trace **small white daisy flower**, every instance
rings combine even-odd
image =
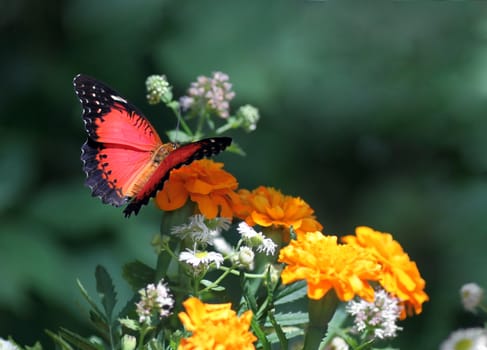
[[[238,226],[237,230],[241,235],[244,242],[251,247],[255,247],[258,252],[262,252],[268,255],[274,255],[277,246],[271,239],[267,238],[260,232],[255,231],[254,229],[245,222],[241,222]]]
[[[206,245],[206,244],[213,245],[216,241],[222,249],[226,248],[222,240],[221,234],[222,230],[228,230],[231,222],[228,218],[222,218],[218,217],[210,220],[205,218],[202,214],[197,214],[189,217],[189,223],[175,226],[171,230],[171,234],[181,239],[185,239],[187,238],[199,244]]]
[[[182,239],[188,238],[195,242],[202,243],[208,243],[211,238],[210,230],[206,225],[204,216],[200,214],[190,216],[188,224],[183,224],[176,226],[172,227],[171,234],[176,236]]]
[[[186,263],[194,268],[207,268],[210,264],[214,263],[218,269],[223,262],[224,258],[220,253],[204,251],[193,251],[188,249],[185,251],[181,252],[179,256],[179,260]]]
[[[11,341],[0,338],[0,350],[20,350],[18,346],[11,342]]]
[[[375,338],[381,339],[388,338],[392,338],[396,336],[396,332],[403,329],[395,324],[399,317],[402,309],[397,298],[392,297],[385,291],[381,289],[375,291],[375,298],[373,302],[368,302],[364,300],[354,301],[348,302],[345,309],[347,313],[354,316],[354,322],[353,331],[359,333],[368,332]]]
[[[475,283],[467,283],[461,287],[460,293],[463,305],[466,310],[471,312],[475,312],[477,307],[481,302],[483,298],[484,294],[484,290],[480,286]]]
[[[139,323],[151,323],[151,316],[155,313],[157,313],[159,318],[163,318],[169,316],[174,305],[174,301],[173,297],[170,293],[169,289],[162,279],[157,285],[149,284],[144,288],[140,289],[138,293],[139,293],[141,297],[140,301],[136,305],[136,311],[139,317]]]
[[[486,330],[482,328],[472,328],[468,329],[461,329],[453,332],[446,340],[442,342],[439,349],[442,350],[456,350],[460,349],[465,350],[487,350],[487,337]]]

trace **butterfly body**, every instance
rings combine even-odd
[[[222,151],[231,144],[231,138],[225,137],[210,138],[183,145],[172,143],[163,143],[155,129],[137,108],[106,85],[85,75],[77,75],[74,79],[75,90],[83,108],[83,118],[88,138],[83,145],[81,158],[87,178],[85,183],[92,190],[92,195],[100,197],[103,203],[119,206],[129,203],[124,212],[125,216],[129,216],[133,213],[137,214],[141,207],[162,188],[171,171],[195,160],[214,155]]]

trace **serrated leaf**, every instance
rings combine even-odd
[[[122,318],[118,320],[120,324],[124,327],[134,331],[138,331],[140,330],[140,326],[139,323],[131,319],[127,318]]]
[[[85,299],[90,305],[92,309],[91,311],[90,309],[90,317],[92,313],[96,314],[97,318],[104,320],[106,324],[106,318],[96,304],[91,298],[86,290],[79,280],[77,278],[77,283],[80,290],[82,294]]]
[[[305,324],[309,322],[308,312],[290,312],[288,313],[276,313],[274,316],[275,320],[282,326],[289,326]],[[266,321],[265,326],[272,326],[271,322],[267,322]]]
[[[291,339],[295,337],[304,335],[304,330],[300,328],[296,327],[282,327],[283,331],[286,337],[286,339]],[[270,343],[275,343],[279,342],[279,338],[275,332],[273,332],[269,334],[268,333],[267,338]]]
[[[59,332],[60,336],[78,349],[83,350],[101,350],[104,348],[101,345],[92,343],[90,340],[83,337],[67,329],[63,328],[61,328]]]
[[[280,305],[284,304],[289,303],[302,298],[306,295],[307,291],[307,286],[306,281],[299,281],[292,284],[288,285],[281,289],[275,294],[275,298],[274,305]]]
[[[100,334],[102,336],[108,341],[109,339],[109,329],[110,327],[105,318],[100,315],[92,310],[91,309],[89,313],[90,315],[90,319],[93,324],[97,330]]]
[[[133,289],[135,291],[146,287],[149,283],[153,283],[155,278],[155,270],[147,265],[137,260],[132,262],[128,263],[123,266],[122,276]]]
[[[140,299],[140,295],[137,293],[129,300],[119,313],[118,316],[119,319],[128,317],[130,315],[135,313],[135,303]]]
[[[112,321],[112,316],[113,310],[117,300],[116,299],[117,296],[115,290],[112,279],[104,267],[100,265],[98,265],[95,272],[96,282],[96,289],[100,296],[101,301],[104,308],[107,320]]]

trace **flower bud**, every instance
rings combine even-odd
[[[462,301],[463,305],[466,310],[471,312],[475,312],[476,307],[481,303],[484,294],[484,290],[480,286],[475,283],[468,283],[463,285],[460,291]]]
[[[172,100],[172,88],[164,75],[150,75],[146,80],[147,99],[150,104],[157,104],[161,102],[168,103]]]
[[[121,340],[121,349],[124,350],[134,350],[136,346],[136,339],[134,336],[128,335],[124,335]]]
[[[244,246],[240,248],[238,255],[238,264],[243,267],[248,268],[246,269],[252,270],[254,266],[254,259],[255,255],[251,248],[247,247],[248,246]]]
[[[244,105],[239,108],[236,114],[237,118],[240,122],[243,129],[248,132],[255,131],[257,123],[259,121],[260,117],[258,109],[250,105]]]

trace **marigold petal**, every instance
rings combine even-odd
[[[185,186],[187,191],[191,193],[203,194],[206,195],[210,193],[213,189],[212,185],[200,179],[196,178],[186,182]]]
[[[214,202],[210,196],[207,196],[195,194],[191,194],[191,199],[198,204],[198,208],[199,210],[206,218],[211,219],[215,218],[218,214],[218,206]]]
[[[185,188],[183,183],[178,181],[173,181],[170,186],[165,186],[162,190],[158,192],[156,196],[155,201],[158,207],[162,210],[169,211],[181,208],[185,204],[187,200],[189,195]]]

